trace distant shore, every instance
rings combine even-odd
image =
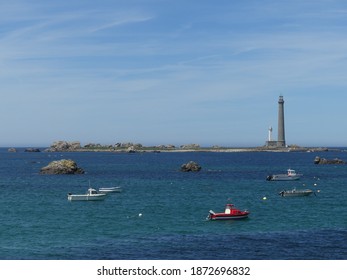
[[[182,145],[178,147],[174,145],[145,146],[141,144],[127,143],[117,143],[113,145],[104,145],[91,143],[83,146],[77,141],[72,142],[62,141],[57,141],[47,148],[25,148],[23,152],[98,152],[127,153],[170,153],[177,152],[175,153],[192,152],[210,152],[221,153],[244,152],[316,152],[339,151],[346,151],[342,148],[312,147],[301,147],[297,145],[290,145],[286,147],[269,147],[265,146],[253,147],[223,147],[219,146],[203,147],[197,144],[192,144]],[[14,152],[21,151],[23,148],[9,148],[7,152]]]
[[[298,149],[288,148],[284,148],[272,149],[264,147],[248,147],[242,148],[238,147],[208,148],[204,148],[184,149],[178,148],[168,149],[164,149],[148,147],[135,148],[137,149],[127,148],[89,148],[67,149],[56,149],[52,150],[51,148],[9,148],[7,152],[17,152],[21,151],[28,152],[48,152],[52,153],[59,152],[98,152],[121,153],[189,153],[198,152],[202,153],[206,152],[213,153],[228,153],[263,152],[329,152],[330,151],[341,152],[346,150],[339,148],[302,148]]]
[[[257,152],[317,152],[338,151],[342,151],[341,149],[331,148],[299,148],[301,149],[295,148],[296,149],[290,148],[279,148],[273,149],[275,148],[259,147],[244,147],[246,148],[234,147],[208,148],[200,147],[202,148],[186,149],[177,148],[173,149],[164,149],[148,147],[141,147],[143,148],[131,149],[84,149],[86,148],[75,150],[81,152],[102,152],[125,153],[173,153],[196,152],[207,152],[222,153],[226,153]]]

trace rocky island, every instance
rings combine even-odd
[[[201,170],[201,166],[195,162],[194,161],[190,161],[187,163],[182,165],[180,170],[184,172],[197,172]]]
[[[316,156],[314,160],[314,164],[344,164],[346,163],[342,160],[337,158],[333,159],[329,159],[321,158],[318,156]]]
[[[176,146],[172,144],[163,145],[165,144],[150,146],[145,146],[141,144],[132,142],[122,143],[118,142],[114,144],[105,145],[96,143],[90,143],[83,145],[78,141],[74,141],[70,142],[66,141],[55,141],[50,147],[44,150],[44,152],[103,152],[126,153],[137,153],[152,152],[156,153],[165,152],[318,152],[341,151],[340,149],[316,147],[303,147],[296,145],[288,145],[285,147],[270,147],[266,146],[250,147],[226,147],[215,145],[210,146],[212,147],[203,147],[198,144],[187,144]]]
[[[62,159],[63,160],[54,161],[50,162],[47,166],[43,167],[40,172],[42,174],[84,174],[84,170],[82,168],[78,167],[76,163],[72,160]]]

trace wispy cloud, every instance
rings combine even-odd
[[[145,22],[150,20],[154,18],[151,16],[134,16],[136,17],[131,16],[130,17],[126,17],[117,19],[108,23],[98,26],[92,29],[91,28],[91,32],[96,32],[107,29],[123,25],[136,23]]]

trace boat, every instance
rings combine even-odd
[[[287,197],[295,197],[308,196],[312,194],[312,193],[316,194],[312,190],[308,189],[299,190],[294,188],[295,189],[289,190],[282,190],[279,194],[280,196]]]
[[[247,218],[250,213],[250,212],[246,210],[242,211],[236,208],[235,208],[233,204],[226,204],[225,209],[226,210],[222,213],[215,213],[214,211],[210,210],[208,215],[207,218],[209,220],[227,220],[242,219]]]
[[[286,174],[279,174],[271,175],[267,176],[266,180],[269,181],[284,181],[299,180],[302,175],[303,174],[298,174],[292,169],[288,169]]]
[[[118,186],[119,187],[105,187],[99,188],[99,193],[107,193],[118,192],[116,193],[122,192],[122,188]]]
[[[71,201],[95,201],[104,200],[106,196],[106,194],[104,193],[100,193],[93,188],[88,188],[88,190],[86,194],[73,194],[69,193],[68,196],[68,200]]]

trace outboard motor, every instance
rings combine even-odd
[[[211,220],[213,214],[214,216],[215,212],[211,210],[209,210],[209,213],[207,217],[206,218],[207,220]]]
[[[267,181],[271,181],[273,177],[272,175],[268,175],[266,179]]]

